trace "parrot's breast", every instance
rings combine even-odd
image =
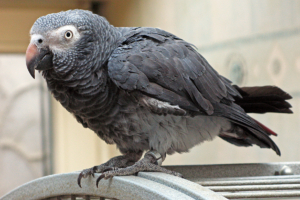
[[[175,152],[186,152],[194,146],[204,141],[211,140],[213,139],[221,133],[230,130],[232,126],[231,122],[224,118],[213,116],[197,116],[193,117],[189,116],[162,115],[158,115],[145,108],[136,108],[136,104],[135,106],[136,111],[131,114],[127,114],[121,113],[117,116],[115,121],[110,126],[112,131],[108,135],[120,149],[129,149],[137,151],[142,150],[156,149],[159,152],[163,154],[172,154]]]

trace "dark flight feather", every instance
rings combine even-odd
[[[292,106],[285,100],[288,100],[292,98],[290,95],[279,88],[275,86],[248,87],[239,87],[235,85],[233,86],[239,91],[242,96],[242,98],[237,98],[235,99],[235,103],[239,105],[244,109],[246,113],[264,113],[268,112],[285,113],[294,113],[290,109]]]

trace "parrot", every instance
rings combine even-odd
[[[245,147],[256,145],[262,148],[270,148],[280,155],[280,149],[269,136],[277,134],[266,126],[252,118],[246,113],[265,113],[269,112],[286,113],[292,113],[291,104],[286,101],[292,98],[288,93],[275,86],[239,87],[217,72],[197,50],[194,45],[168,32],[158,28],[144,27],[116,27],[112,25],[103,17],[86,10],[75,9],[46,15],[39,18],[35,21],[30,31],[30,42],[26,51],[26,66],[31,76],[35,79],[35,69],[39,72],[46,81],[48,89],[55,99],[84,127],[90,129],[108,144],[115,144],[122,154],[112,158],[105,163],[81,171],[76,182],[81,187],[81,179],[93,176],[97,173],[101,173],[96,182],[97,187],[101,179],[108,179],[117,176],[134,175],[141,171],[161,172],[181,177],[180,173],[169,170],[161,166],[167,155],[187,152],[193,147],[205,141],[210,141],[217,137],[236,146]]]

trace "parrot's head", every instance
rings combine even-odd
[[[117,34],[114,27],[109,24],[106,19],[89,11],[79,10],[70,10],[68,11],[51,14],[38,18],[32,27],[30,32],[31,40],[26,52],[26,63],[28,70],[33,78],[35,77],[35,70],[45,71],[51,71],[58,76],[64,77],[69,76],[76,76],[76,74],[84,74],[84,70],[88,70],[93,71],[95,67],[101,66],[109,56],[111,44],[115,42]]]

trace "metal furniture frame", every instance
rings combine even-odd
[[[174,170],[183,174],[185,179],[161,173],[149,172],[141,172],[136,176],[121,176],[106,180],[101,180],[98,189],[95,184],[96,178],[101,174],[96,174],[95,178],[91,177],[82,180],[82,189],[77,184],[77,179],[79,172],[52,175],[43,177],[29,182],[17,188],[0,198],[0,200],[23,199],[69,199],[73,200],[78,199],[146,199],[195,199],[212,200],[235,199],[276,199],[300,198],[300,162],[295,162],[291,163],[242,164],[212,165],[190,166],[167,166],[168,169]]]

